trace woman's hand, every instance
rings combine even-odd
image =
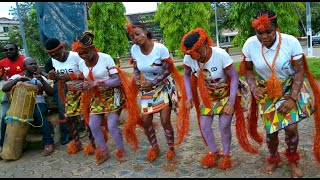
[[[223,113],[226,115],[232,115],[234,111],[234,105],[230,105],[228,104],[226,105],[225,105],[223,109]]]
[[[256,100],[260,100],[265,96],[266,92],[266,88],[262,87],[257,87],[252,90],[254,91],[252,91],[254,96]]]
[[[82,88],[83,86],[83,90],[87,90],[93,87],[94,87],[94,81],[84,81],[83,84]]]
[[[69,76],[70,75],[63,75],[59,77],[61,78],[60,79],[64,81],[65,82],[70,81],[71,80]]]
[[[48,73],[48,78],[52,80],[56,80],[54,81],[59,80],[59,76],[56,74],[55,70],[50,70]]]
[[[296,103],[292,98],[288,98],[286,101],[281,104],[277,110],[278,112],[284,116],[288,114],[296,105]]]
[[[192,98],[188,99],[185,103],[186,108],[192,109],[194,106],[194,102]]]
[[[153,90],[153,86],[154,86],[152,82],[151,81],[147,81],[147,82],[141,84],[140,89],[142,91],[148,91],[146,92]]]

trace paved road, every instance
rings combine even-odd
[[[101,178],[163,178],[168,177],[191,178],[215,178],[219,177],[236,178],[261,178],[290,177],[291,173],[284,155],[285,148],[284,135],[283,131],[280,132],[280,140],[279,151],[284,163],[271,175],[264,174],[262,170],[265,165],[265,158],[268,152],[265,143],[261,146],[258,155],[251,155],[243,151],[239,146],[235,136],[235,131],[234,120],[232,126],[232,159],[234,166],[233,170],[226,171],[215,168],[207,169],[200,168],[199,160],[205,153],[209,151],[202,141],[195,116],[195,111],[191,111],[190,131],[189,135],[181,146],[176,148],[178,156],[179,162],[172,166],[164,158],[167,148],[163,130],[161,126],[156,129],[156,134],[161,151],[160,158],[156,160],[151,164],[146,162],[146,155],[147,151],[150,147],[146,137],[141,129],[137,129],[138,136],[140,140],[139,150],[134,154],[131,147],[125,144],[129,160],[121,164],[117,163],[115,156],[116,148],[114,141],[110,138],[107,143],[112,155],[107,161],[99,166],[95,166],[95,161],[93,156],[85,156],[83,152],[80,152],[75,155],[68,155],[66,152],[66,147],[57,143],[55,152],[50,156],[45,157],[41,155],[42,148],[35,148],[25,151],[22,158],[16,161],[0,161],[0,177],[4,177],[45,178],[50,177],[59,178],[75,177],[84,178],[92,177]],[[300,163],[306,177],[320,178],[319,169],[320,165],[315,162],[312,152],[313,144],[314,122],[313,117],[306,119],[299,123],[300,141],[298,151],[301,153],[302,159]],[[220,147],[220,136],[216,118],[212,127],[213,127],[218,144]],[[154,121],[160,125],[159,116],[157,114]],[[82,142],[88,143],[87,137],[83,137]],[[173,124],[175,126],[175,115],[172,114]],[[265,131],[260,127],[259,132]],[[258,124],[261,126],[261,119]]]

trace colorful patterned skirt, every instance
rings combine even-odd
[[[125,102],[125,96],[123,91],[122,88],[111,88],[97,87],[97,92],[99,93],[91,93],[90,108],[90,113],[93,114],[103,114],[113,112],[118,110],[124,106]]]
[[[77,116],[81,114],[80,106],[81,96],[82,91],[77,89],[75,86],[76,83],[81,83],[80,82],[76,82],[76,80],[73,84],[73,82],[67,83],[67,90],[68,90],[66,94],[65,109],[65,116],[68,117]]]
[[[205,107],[205,106],[201,101],[200,105],[200,109],[201,115],[216,115],[221,114],[224,107],[228,102],[229,101],[228,84],[229,83],[223,82],[213,88],[211,88],[207,86],[210,97],[211,97],[212,107]],[[241,96],[241,102],[243,106],[247,102],[250,97],[250,92],[249,87],[247,83],[239,79],[239,85],[237,93],[237,96]]]
[[[282,114],[278,113],[277,109],[281,104],[287,100],[290,94],[293,81],[290,77],[289,79],[281,81],[283,89],[283,97],[274,99],[273,100],[267,97],[267,95],[259,101],[257,101],[259,114],[261,115],[264,126],[267,134],[271,134],[287,127],[295,123],[299,122],[305,118],[310,116],[313,114],[314,110],[312,106],[312,99],[310,95],[305,82],[304,81],[302,86],[298,95],[298,99],[295,106],[287,115],[283,116]],[[267,82],[264,80],[257,80],[256,83],[259,86],[264,86],[265,88]]]
[[[164,81],[163,79],[163,84],[159,85],[158,85],[152,90],[147,92],[143,91],[142,90],[142,94],[140,104],[141,108],[141,112],[143,115],[155,113],[160,111],[165,107],[169,105],[172,105],[172,109],[176,111],[177,113],[178,96],[178,92],[176,91],[175,84],[171,76],[167,77]]]

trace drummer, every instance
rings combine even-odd
[[[38,66],[36,60],[31,57],[25,58],[23,66],[25,67],[24,75],[17,74],[10,77],[7,82],[3,85],[2,90],[4,92],[10,92],[14,85],[15,85],[19,82],[24,82],[29,84],[38,85],[38,90],[36,98],[36,103],[33,116],[34,120],[33,125],[39,126],[42,124],[41,128],[41,132],[43,136],[42,142],[44,146],[43,155],[47,156],[51,154],[54,150],[54,140],[51,135],[52,131],[50,124],[47,118],[47,106],[44,99],[43,92],[44,92],[49,96],[53,96],[53,88],[48,84],[48,80],[43,76],[37,73]]]

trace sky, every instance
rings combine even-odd
[[[137,13],[139,12],[154,11],[157,9],[157,3],[155,2],[123,2],[123,3],[126,8],[126,14]],[[15,8],[16,6],[16,2],[0,2],[0,17],[13,18],[11,17],[13,16],[9,15],[9,11],[11,8],[11,6]]]

